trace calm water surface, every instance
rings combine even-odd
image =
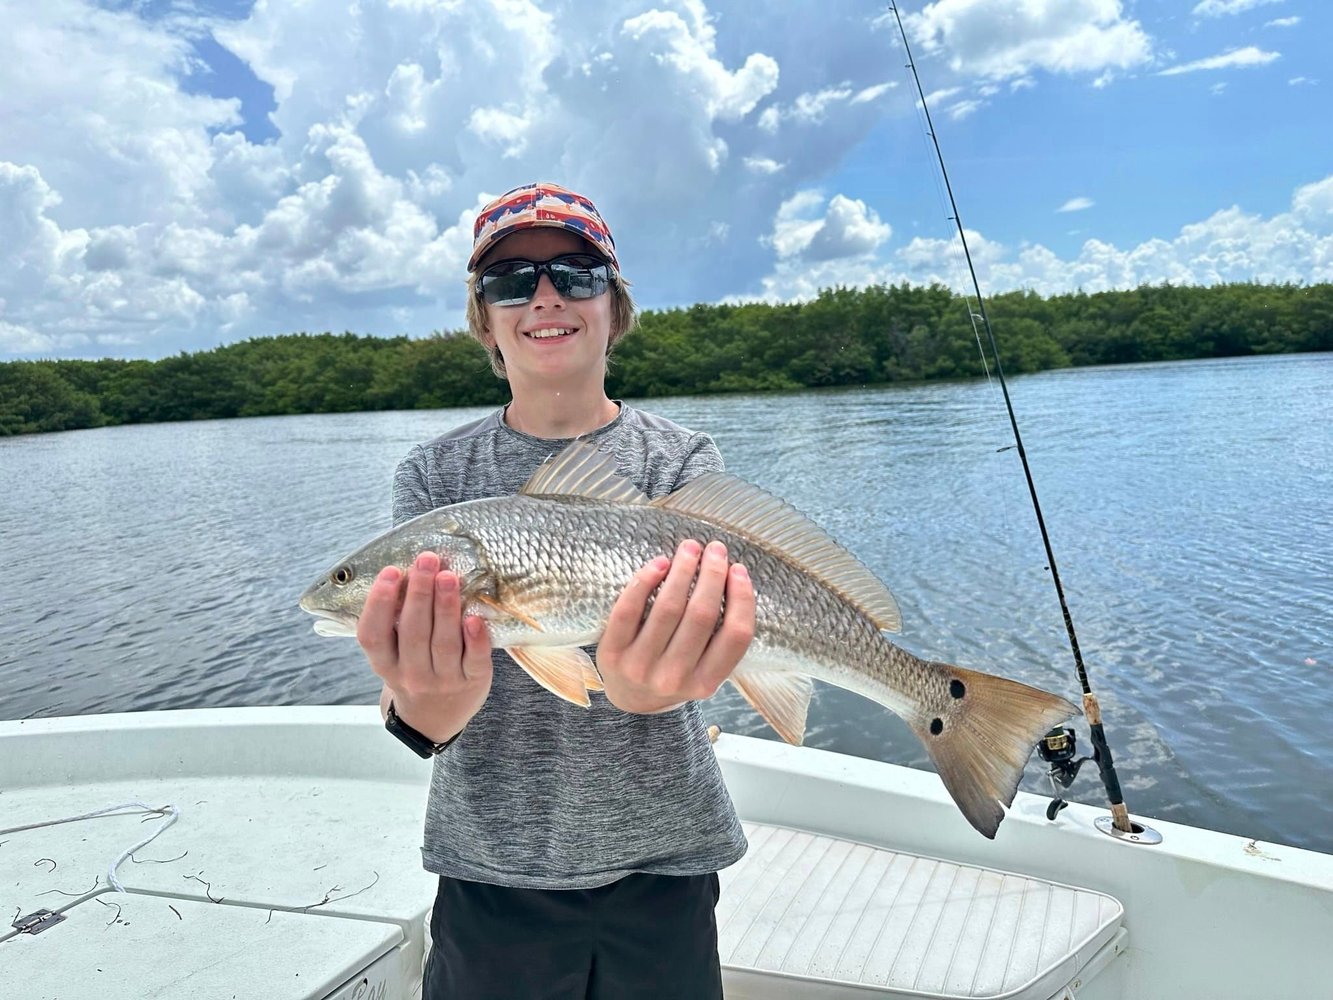
[[[1066,590],[1132,812],[1333,853],[1333,491],[1333,355],[1309,355],[1062,371],[1014,379],[1010,384]],[[0,718],[218,706],[373,702],[379,687],[352,641],[317,638],[295,598],[335,558],[388,525],[390,477],[406,449],[486,411],[458,409],[137,426],[0,440],[0,545],[5,613],[0,620]],[[887,582],[903,606],[903,644],[919,654],[1003,673],[1077,698],[1070,654],[998,389],[984,381],[856,391],[651,401],[648,408],[715,435],[732,471],[780,494],[823,524]],[[834,688],[819,688],[808,744],[923,767],[925,753],[904,725],[880,707]],[[729,732],[773,736],[730,688],[709,703],[707,714]],[[1100,785],[1088,767],[1072,797],[1100,803]],[[1046,791],[1039,764],[1033,763],[1024,787]]]

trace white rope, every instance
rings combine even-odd
[[[126,891],[116,875],[119,866],[134,852],[146,846],[173,824],[179,818],[179,809],[173,805],[166,805],[162,807],[152,807],[140,802],[129,802],[93,812],[67,818],[52,820],[4,829],[0,829],[0,835],[9,834],[95,818],[116,813],[122,810],[135,809],[164,816],[164,821],[153,833],[121,853],[109,867],[107,877],[109,883],[118,893]]]

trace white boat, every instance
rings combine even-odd
[[[375,707],[218,709],[0,722],[0,997],[10,1000],[189,998],[392,1000],[417,996],[435,879],[422,870],[418,849],[429,767],[384,734]],[[1097,827],[1105,812],[1074,803],[1049,823],[1044,799],[1021,792],[994,842],[971,830],[933,773],[724,733],[715,747],[752,844],[746,858],[723,874],[719,943],[728,1000],[935,998],[1292,1000],[1333,995],[1333,856],[1157,821],[1135,839],[1111,836]]]

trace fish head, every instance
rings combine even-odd
[[[318,634],[328,636],[355,636],[358,622],[375,577],[387,566],[397,566],[405,575],[421,552],[434,551],[441,557],[441,569],[453,570],[461,576],[464,592],[483,573],[483,565],[476,543],[462,532],[460,525],[452,519],[434,517],[429,513],[385,533],[340,560],[320,576],[305,590],[298,603],[301,609],[317,617],[314,629]]]

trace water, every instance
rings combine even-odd
[[[1333,559],[1333,355],[1310,355],[1060,371],[1014,379],[1011,388],[1086,662],[1101,701],[1128,804],[1133,812],[1333,853]],[[0,621],[0,718],[218,706],[373,703],[379,687],[352,641],[316,638],[294,599],[332,559],[387,526],[391,472],[407,448],[485,412],[457,410],[254,419],[114,428],[0,440],[0,546],[5,614]],[[915,652],[1005,674],[1077,697],[1068,645],[997,386],[971,382],[856,391],[657,400],[649,408],[715,434],[732,471],[786,497],[847,543],[895,591],[904,612],[903,644]],[[836,689],[821,686],[811,713],[810,745],[925,767],[925,753],[904,725],[882,708]],[[773,736],[729,687],[706,710],[727,732]],[[1100,803],[1100,785],[1088,766],[1071,797]],[[1047,790],[1034,762],[1024,787]]]

